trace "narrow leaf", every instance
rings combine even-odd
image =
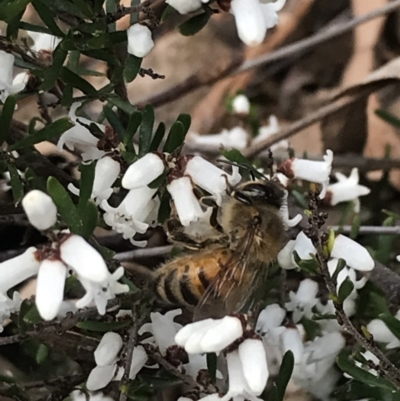
[[[111,108],[111,107],[107,105],[103,107],[103,112],[108,121],[120,139],[122,141],[126,134],[125,129],[118,116]]]
[[[128,83],[133,81],[136,77],[140,70],[141,64],[143,59],[130,54],[129,54],[125,63],[124,72],[123,71],[125,81]]]
[[[206,25],[209,20],[211,16],[211,13],[207,12],[203,13],[195,16],[190,19],[179,26],[179,30],[181,34],[185,36],[189,36],[193,35],[197,33]]]
[[[115,330],[119,330],[129,326],[131,325],[131,321],[129,320],[125,320],[127,321],[113,322],[108,322],[90,321],[86,321],[78,322],[76,325],[78,328],[90,331],[99,332],[107,332]]]
[[[391,315],[385,313],[379,315],[379,319],[381,319],[385,324],[390,331],[399,339],[400,339],[400,321]]]
[[[42,2],[40,1],[35,0],[31,2],[33,6],[40,17],[45,24],[50,30],[52,34],[56,36],[62,37],[65,35],[64,34],[58,26],[56,22],[56,16],[53,11]]]
[[[96,163],[92,162],[90,163],[81,163],[80,168],[81,175],[80,180],[80,187],[79,200],[78,209],[80,214],[84,213],[86,205],[91,196],[93,188],[93,184],[95,175],[95,169]]]
[[[391,113],[385,110],[381,109],[377,109],[375,112],[376,115],[389,124],[397,128],[400,128],[400,119]]]
[[[8,96],[4,104],[1,112],[0,121],[0,128],[1,126],[0,135],[0,145],[5,141],[7,141],[10,132],[10,128],[16,104],[16,100],[15,96]]]
[[[179,121],[183,124],[185,133],[185,136],[189,130],[191,123],[191,118],[190,114],[182,113],[178,116],[177,121]]]
[[[139,157],[141,157],[148,153],[150,149],[151,142],[153,130],[153,127],[155,119],[154,109],[151,105],[147,105],[144,109],[142,113],[142,122],[140,126],[139,137]]]
[[[49,177],[47,181],[47,190],[56,205],[59,212],[62,218],[67,225],[71,232],[76,234],[81,235],[83,230],[83,224],[76,207],[73,202],[69,194],[65,188],[61,185],[57,179],[53,177]]]
[[[68,68],[66,67],[62,67],[61,70],[61,77],[65,82],[70,84],[84,93],[95,98],[99,97],[98,96],[98,93],[96,89],[86,80],[81,77]]]
[[[67,118],[61,118],[48,125],[32,134],[22,139],[10,147],[10,150],[17,150],[32,146],[37,143],[44,141],[49,140],[60,135],[75,125]]]
[[[151,143],[150,147],[150,151],[157,151],[164,137],[166,131],[166,127],[164,123],[162,122],[161,121],[157,128]]]
[[[215,383],[216,379],[217,365],[217,355],[214,353],[207,353],[206,356],[207,362],[207,366],[208,372],[213,383]]]
[[[354,284],[349,277],[346,277],[346,278],[342,283],[340,286],[338,293],[338,297],[340,302],[344,302],[347,297],[351,294],[354,289]]]
[[[53,61],[51,67],[46,71],[44,80],[40,88],[41,90],[46,91],[50,90],[54,85],[60,75],[61,70],[64,62],[67,56],[68,52],[61,48],[63,42],[60,43],[56,48],[53,53]]]
[[[337,363],[340,369],[351,376],[355,379],[361,382],[372,386],[381,388],[389,390],[396,390],[396,387],[392,383],[385,379],[378,377],[355,365],[354,361],[351,361],[343,351],[337,358]]]
[[[99,221],[99,215],[98,208],[95,202],[90,198],[86,203],[84,208],[80,209],[80,213],[83,224],[82,236],[88,240],[97,226]]]
[[[12,191],[14,202],[16,206],[19,202],[20,202],[24,195],[24,190],[22,181],[17,169],[14,165],[9,164],[8,166],[8,170],[10,174],[10,180]]]
[[[11,21],[13,18],[22,13],[26,10],[25,9],[30,2],[32,0],[7,0],[0,3],[0,20],[7,22]]]
[[[135,154],[135,150],[133,144],[133,138],[139,127],[142,121],[142,114],[140,111],[136,111],[130,115],[130,117],[123,142],[126,147],[127,151],[132,153]]]
[[[281,364],[278,376],[275,381],[278,392],[277,397],[278,395],[277,401],[282,401],[284,398],[285,392],[293,371],[294,365],[294,357],[292,351],[287,351],[284,356]]]
[[[185,128],[182,122],[178,121],[176,121],[172,126],[169,133],[165,144],[163,150],[164,152],[171,153],[173,152],[181,146],[184,141],[185,137]]]

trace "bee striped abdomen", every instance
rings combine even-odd
[[[196,306],[206,289],[218,273],[229,255],[229,251],[223,249],[219,249],[212,252],[208,251],[199,253],[191,256],[178,258],[161,267],[157,272],[156,283],[156,290],[159,296],[166,302],[171,304],[192,307]]]

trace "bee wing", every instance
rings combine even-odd
[[[252,295],[252,290],[261,276],[260,269],[262,262],[253,262],[250,252],[255,236],[255,228],[252,228],[247,231],[245,236],[239,247],[233,252],[231,257],[222,266],[219,272],[207,288],[195,309],[194,316],[194,321],[206,318],[219,318],[226,315],[239,312]]]

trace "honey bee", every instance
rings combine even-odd
[[[258,180],[240,184],[232,190],[227,200],[220,207],[218,213],[222,233],[215,240],[207,239],[205,247],[192,254],[174,259],[160,267],[155,273],[155,292],[167,303],[194,309],[195,320],[205,317],[220,317],[229,314],[241,312],[250,299],[261,280],[266,277],[268,265],[275,260],[282,246],[285,230],[283,221],[280,214],[280,209],[285,193],[279,183],[272,180]]]

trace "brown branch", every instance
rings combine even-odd
[[[162,246],[150,248],[140,249],[118,253],[114,255],[114,259],[120,261],[120,262],[125,261],[138,260],[147,258],[152,257],[164,257],[170,254],[173,248],[173,245],[165,245],[167,246]]]
[[[137,102],[137,106],[141,108],[148,104],[158,107],[185,95],[194,90],[204,86],[212,84],[230,75],[238,74],[263,65],[264,66],[288,57],[293,57],[296,53],[307,51],[327,41],[335,38],[357,27],[357,26],[384,15],[386,15],[400,7],[400,0],[395,0],[380,8],[370,13],[360,17],[354,18],[350,21],[328,29],[309,38],[304,39],[262,56],[249,60],[242,61],[237,58],[231,61],[229,65],[219,71],[215,70],[212,77],[203,80],[199,75],[204,74],[199,72],[193,74],[184,81],[177,85],[150,96]]]
[[[319,263],[324,280],[332,298],[335,309],[338,322],[343,328],[348,333],[361,345],[368,350],[378,358],[380,362],[380,368],[385,377],[389,380],[400,390],[400,372],[376,345],[372,340],[367,338],[358,331],[344,311],[343,307],[343,303],[338,300],[337,295],[337,287],[329,272],[327,263],[328,259],[323,250],[323,234],[320,228],[323,224],[326,217],[318,209],[318,204],[319,200],[316,192],[311,192],[309,207],[311,214],[309,221],[310,226],[308,232],[308,234],[316,249],[316,256]]]
[[[367,234],[376,235],[399,235],[400,233],[400,226],[362,226],[358,229],[358,233],[361,235]],[[353,226],[347,225],[344,226],[328,226],[328,229],[332,229],[335,231],[339,231],[347,234],[351,232]]]

